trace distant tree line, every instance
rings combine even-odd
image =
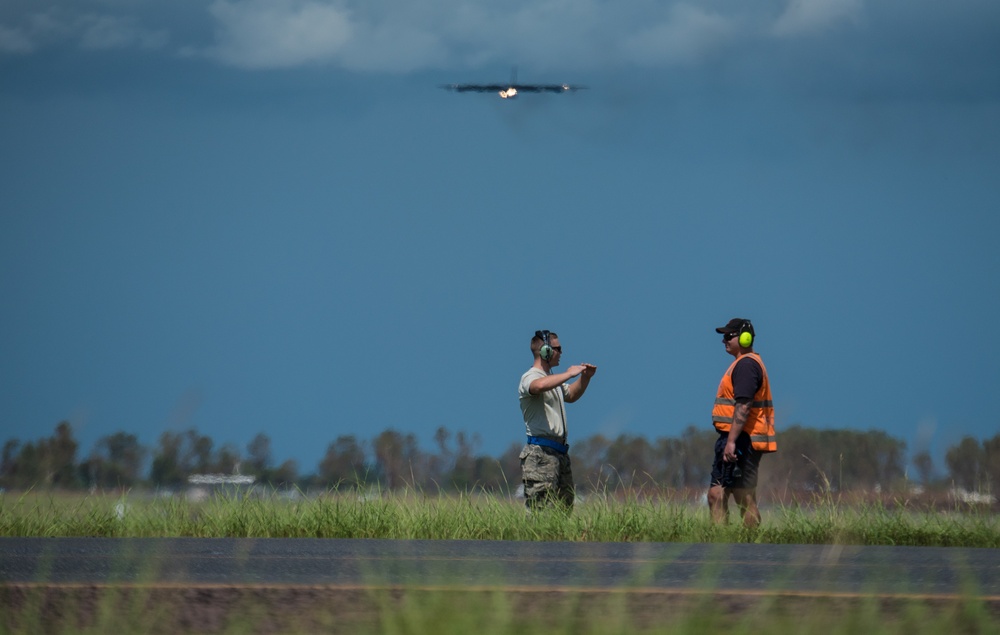
[[[387,429],[368,441],[344,434],[330,443],[314,471],[303,475],[294,459],[275,464],[268,435],[259,433],[243,449],[228,443],[217,448],[213,439],[194,430],[162,433],[154,448],[144,447],[135,435],[120,431],[99,439],[87,455],[81,454],[70,423],[60,422],[51,437],[25,442],[10,438],[3,445],[0,461],[0,487],[13,490],[32,488],[88,489],[152,488],[174,490],[184,487],[189,477],[196,474],[238,474],[255,476],[256,482],[275,488],[323,489],[410,488],[425,492],[460,491],[514,492],[520,483],[519,442],[512,443],[498,458],[477,453],[479,436],[438,428],[432,452],[421,449],[414,434]],[[878,430],[816,429],[793,425],[779,433],[779,451],[765,460],[760,487],[815,491],[889,490],[907,482],[931,486],[957,486],[970,491],[995,492],[1000,480],[1000,434],[981,442],[968,436],[945,451],[946,475],[938,474],[928,451],[912,456],[913,473],[907,470],[906,443]],[[716,432],[689,426],[677,437],[646,438],[624,434],[611,438],[598,434],[572,444],[574,477],[581,491],[706,488]]]

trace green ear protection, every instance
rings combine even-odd
[[[539,338],[543,341],[543,344],[539,350],[539,356],[544,361],[548,361],[552,358],[554,351],[549,342],[550,331],[546,330],[535,331],[535,336]]]
[[[754,337],[749,331],[750,323],[748,320],[744,320],[744,322],[740,329],[739,339],[739,343],[742,348],[748,348],[752,345]]]

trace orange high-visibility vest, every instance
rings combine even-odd
[[[760,365],[763,376],[761,385],[751,401],[749,414],[743,429],[751,438],[752,447],[759,452],[773,452],[777,450],[774,426],[774,410],[767,372],[760,356],[755,353],[748,353],[744,355],[752,358]],[[712,416],[713,425],[720,432],[729,432],[732,425],[735,407],[734,390],[731,376],[736,363],[741,360],[742,356],[731,364],[723,376],[719,385]]]

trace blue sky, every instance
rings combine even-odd
[[[437,426],[479,434],[479,451],[496,456],[523,437],[515,384],[531,361],[527,342],[536,328],[559,332],[568,363],[593,362],[600,368],[584,400],[569,407],[570,440],[598,433],[674,437],[688,425],[708,426],[713,391],[729,360],[713,328],[736,316],[752,318],[773,385],[779,426],[881,428],[919,450],[997,434],[998,367],[990,347],[1000,310],[997,200],[1000,184],[1000,5],[990,0],[828,0],[611,3],[595,0],[484,3],[446,0],[426,6],[397,0],[223,0],[156,3],[145,0],[15,0],[0,7],[0,420],[4,439],[47,437],[59,421],[70,420],[85,452],[103,435],[125,429],[151,447],[163,431],[195,428],[222,443],[244,446],[259,431],[271,436],[274,459],[296,458],[303,472],[313,472],[328,443],[343,433],[367,439],[388,428],[415,433],[428,449]],[[585,84],[587,91],[510,99],[440,90],[441,83],[505,81],[516,64],[520,81]]]

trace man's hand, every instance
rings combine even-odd
[[[749,402],[742,403],[737,402],[734,407],[734,414],[733,419],[723,456],[724,462],[733,462],[737,460],[735,444],[737,438],[742,432],[749,415],[750,410],[750,406]]]
[[[565,372],[571,377],[575,377],[580,375],[585,372],[587,365],[583,364],[570,366]]]
[[[724,462],[733,462],[737,461],[736,449],[735,444],[735,440],[731,440],[727,442],[723,455]]]
[[[589,364],[581,364],[570,367],[567,371],[571,377],[580,376],[580,380],[568,385],[566,395],[566,402],[571,403],[577,401],[583,394],[586,390],[590,380],[596,371],[596,366]]]

